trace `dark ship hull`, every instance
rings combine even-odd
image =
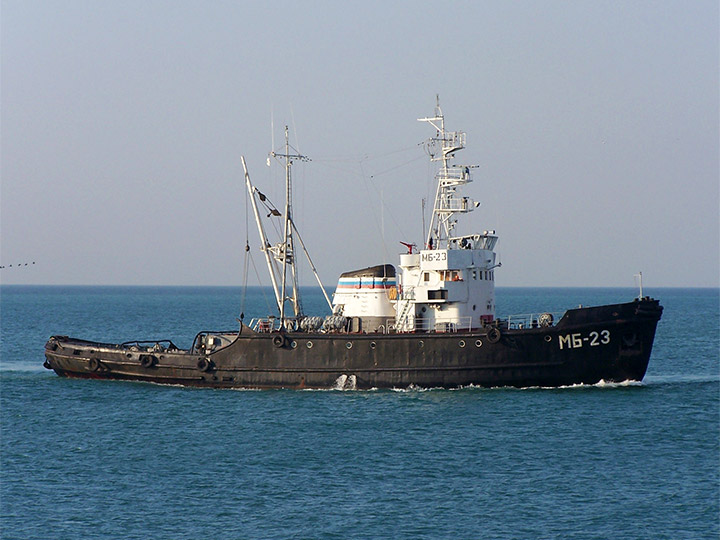
[[[219,388],[406,388],[414,385],[422,388],[476,386],[552,387],[605,382],[641,381],[645,374],[662,309],[657,300],[645,298],[628,303],[568,310],[555,325],[515,328],[506,321],[472,332],[386,333],[255,332],[245,325],[224,344],[211,351],[206,350],[202,338],[211,333],[200,333],[189,350],[178,349],[168,342],[105,344],[58,336],[52,336],[45,346],[46,366],[61,376],[81,378],[129,380],[188,386]]]

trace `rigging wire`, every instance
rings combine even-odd
[[[367,161],[407,151],[416,149],[417,147],[425,144],[425,141],[403,148],[389,151],[384,153],[372,154],[363,154],[362,160]],[[344,161],[354,163],[358,162],[358,155],[342,157],[319,157],[321,158],[314,157],[312,162],[340,162]]]
[[[264,299],[269,313],[273,312],[273,308],[270,303],[267,296],[266,292],[266,288],[262,283],[261,278],[254,261],[251,253],[250,256],[250,261],[251,263],[259,284],[260,284],[260,289],[262,293]]]
[[[397,169],[399,169],[405,166],[420,160],[420,159],[424,159],[422,155],[418,157],[414,158],[398,165],[389,168],[381,171],[370,176],[372,178],[384,175]]]
[[[241,299],[241,310],[240,317],[241,325],[244,318],[245,303],[246,299],[248,276],[248,259],[250,254],[249,237],[249,223],[248,200],[249,195],[247,189],[245,189],[245,225],[246,239],[243,269],[243,287]]]
[[[371,202],[372,202],[372,197],[367,185],[368,180],[375,191],[380,197],[382,207],[387,210],[395,226],[402,236],[406,236],[402,226],[398,222],[392,209],[387,204],[381,191],[376,184],[374,179],[407,166],[415,162],[425,158],[425,156],[421,155],[413,158],[402,163],[380,171],[374,174],[368,174],[363,165],[375,158],[387,156],[416,149],[423,146],[425,142],[421,142],[405,148],[371,156],[366,154],[360,158],[313,159],[314,162],[333,170],[362,179]],[[338,167],[335,163],[353,163],[358,169],[352,169],[345,167]],[[373,204],[370,205],[377,227],[379,220]]]

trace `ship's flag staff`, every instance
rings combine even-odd
[[[637,280],[639,287],[639,294],[638,298],[641,299],[643,298],[642,274],[641,270],[639,273],[634,275],[634,277],[638,279]]]

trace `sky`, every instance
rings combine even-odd
[[[719,17],[717,1],[446,1],[280,2],[157,0],[2,1],[0,5],[0,263],[1,284],[176,285],[242,285],[246,241],[251,246],[248,283],[269,285],[253,219],[249,218],[240,156],[245,156],[252,182],[280,208],[283,202],[283,167],[266,163],[269,151],[281,148],[285,124],[293,147],[311,160],[293,165],[295,219],[323,282],[332,288],[341,272],[387,262],[397,264],[403,241],[423,244],[422,200],[434,197],[434,171],[421,144],[435,132],[417,119],[432,115],[438,94],[448,129],[467,132],[467,148],[457,154],[457,164],[477,166],[464,193],[483,204],[460,221],[458,233],[497,230],[500,267],[494,272],[497,286],[634,287],[633,275],[642,270],[645,287],[718,287],[720,278],[719,127]],[[314,283],[307,266],[301,268],[301,283]]]

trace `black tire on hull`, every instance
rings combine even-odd
[[[200,358],[197,363],[197,367],[200,371],[205,372],[207,372],[213,369],[214,365],[212,361],[207,358]]]
[[[488,342],[493,343],[498,343],[500,340],[502,336],[500,331],[497,327],[493,327],[488,330],[487,334],[487,338]]]
[[[141,355],[140,360],[142,367],[146,368],[150,368],[154,366],[157,362],[157,358],[155,356],[151,355]]]

